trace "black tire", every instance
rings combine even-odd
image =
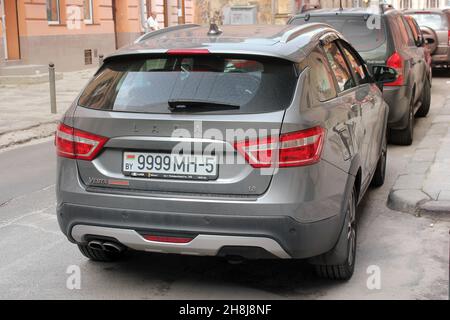
[[[428,79],[426,79],[422,96],[422,101],[421,106],[418,110],[416,114],[416,117],[426,117],[428,114],[430,109],[431,103],[431,87],[430,83]]]
[[[414,129],[414,94],[414,92],[410,102],[409,111],[407,115],[408,119],[408,123],[405,129],[399,130],[395,130],[391,129],[389,135],[389,139],[392,144],[407,146],[411,145],[413,141]]]
[[[90,248],[88,245],[83,245],[79,244],[78,247],[80,251],[84,256],[93,261],[100,262],[111,262],[119,260],[123,257],[124,253],[125,252],[117,253],[109,252],[102,250],[98,250]]]
[[[380,157],[377,164],[376,170],[374,174],[371,182],[371,186],[376,188],[380,187],[384,184],[385,178],[386,169],[387,157],[387,139],[386,134],[384,139],[383,139]]]
[[[333,280],[348,280],[353,276],[355,265],[356,251],[357,237],[356,214],[356,193],[354,189],[349,200],[344,224],[337,244],[331,251],[318,258],[313,262],[317,276],[323,278]]]

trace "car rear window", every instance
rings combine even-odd
[[[380,16],[372,16],[377,19],[373,19],[369,20],[362,16],[311,16],[306,22],[304,18],[298,18],[292,21],[292,24],[302,24],[314,22],[327,23],[342,33],[363,58],[369,62],[373,60],[385,60],[387,53],[387,45],[384,21]]]
[[[185,112],[240,113],[258,113],[282,110],[288,107],[292,100],[297,80],[297,74],[293,63],[285,60],[259,57],[209,55],[176,55],[136,57],[124,57],[106,62],[83,92],[78,102],[80,106],[97,109],[114,111],[152,113],[171,113],[170,104],[178,101],[199,102],[196,108],[185,108]]]
[[[442,15],[438,13],[420,13],[416,12],[418,13],[408,13],[408,15],[412,16],[417,22],[419,26],[424,27],[429,27],[436,30],[444,30],[448,29],[446,20],[443,15]]]

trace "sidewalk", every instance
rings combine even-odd
[[[63,79],[56,81],[58,115],[51,114],[50,110],[49,83],[14,85],[0,85],[0,149],[8,147],[13,145],[27,142],[31,140],[51,136],[55,130],[55,124],[61,117],[74,100],[95,71],[97,69],[91,69],[73,72],[67,72],[63,74]]]
[[[388,201],[388,206],[392,209],[419,215],[431,213],[434,214],[450,214],[450,95],[448,95],[444,104],[432,121],[431,126],[421,142],[417,147],[412,158],[403,174],[399,175],[390,193]]]

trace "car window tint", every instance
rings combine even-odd
[[[158,56],[120,57],[106,62],[102,68],[87,86],[79,100],[79,105],[90,108],[105,110],[128,112],[159,113],[170,113],[169,106],[170,101],[197,101],[209,103],[238,106],[238,109],[223,111],[210,111],[218,113],[257,113],[278,111],[287,108],[291,103],[297,80],[296,72],[292,62],[280,59],[260,57],[213,55],[176,55],[172,56]]]
[[[413,33],[411,29],[411,28],[407,22],[405,18],[401,18],[402,24],[404,28],[406,31],[407,36],[407,40],[408,46],[415,46],[414,37]]]
[[[323,16],[311,14],[307,20],[303,17],[298,17],[289,23],[299,25],[315,22],[330,24],[334,28],[342,33],[345,37],[366,61],[370,63],[372,61],[384,61],[387,57],[387,50],[388,44],[386,33],[386,28],[385,19],[378,15],[374,15],[369,20],[363,15],[360,16],[356,15],[327,15]],[[373,23],[375,24],[368,29],[368,23]]]
[[[339,86],[340,92],[347,90],[355,86],[353,78],[345,60],[345,59],[340,50],[335,43],[329,43],[324,46],[324,49],[332,70],[336,78],[337,82]]]
[[[358,84],[362,84],[367,82],[367,76],[365,72],[365,67],[359,62],[358,58],[353,55],[346,47],[344,43],[342,46],[345,55],[346,55],[348,62],[349,62],[354,74],[355,75],[357,79],[356,80]]]
[[[419,38],[420,32],[417,27],[413,18],[411,17],[407,17],[406,20],[410,29],[412,32],[414,40],[417,44],[419,42]]]
[[[318,51],[313,51],[310,55],[308,61],[309,67],[311,68],[310,75],[310,83],[312,92],[314,97],[316,101],[326,101],[336,97],[337,93],[333,77],[330,70],[327,62],[323,54]]]

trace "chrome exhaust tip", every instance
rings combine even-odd
[[[104,246],[103,245],[100,241],[92,241],[88,243],[88,247],[94,250],[104,250]]]
[[[123,252],[125,248],[121,245],[116,243],[109,242],[105,242],[104,244],[103,242],[103,250],[108,251],[106,252],[118,253]]]

